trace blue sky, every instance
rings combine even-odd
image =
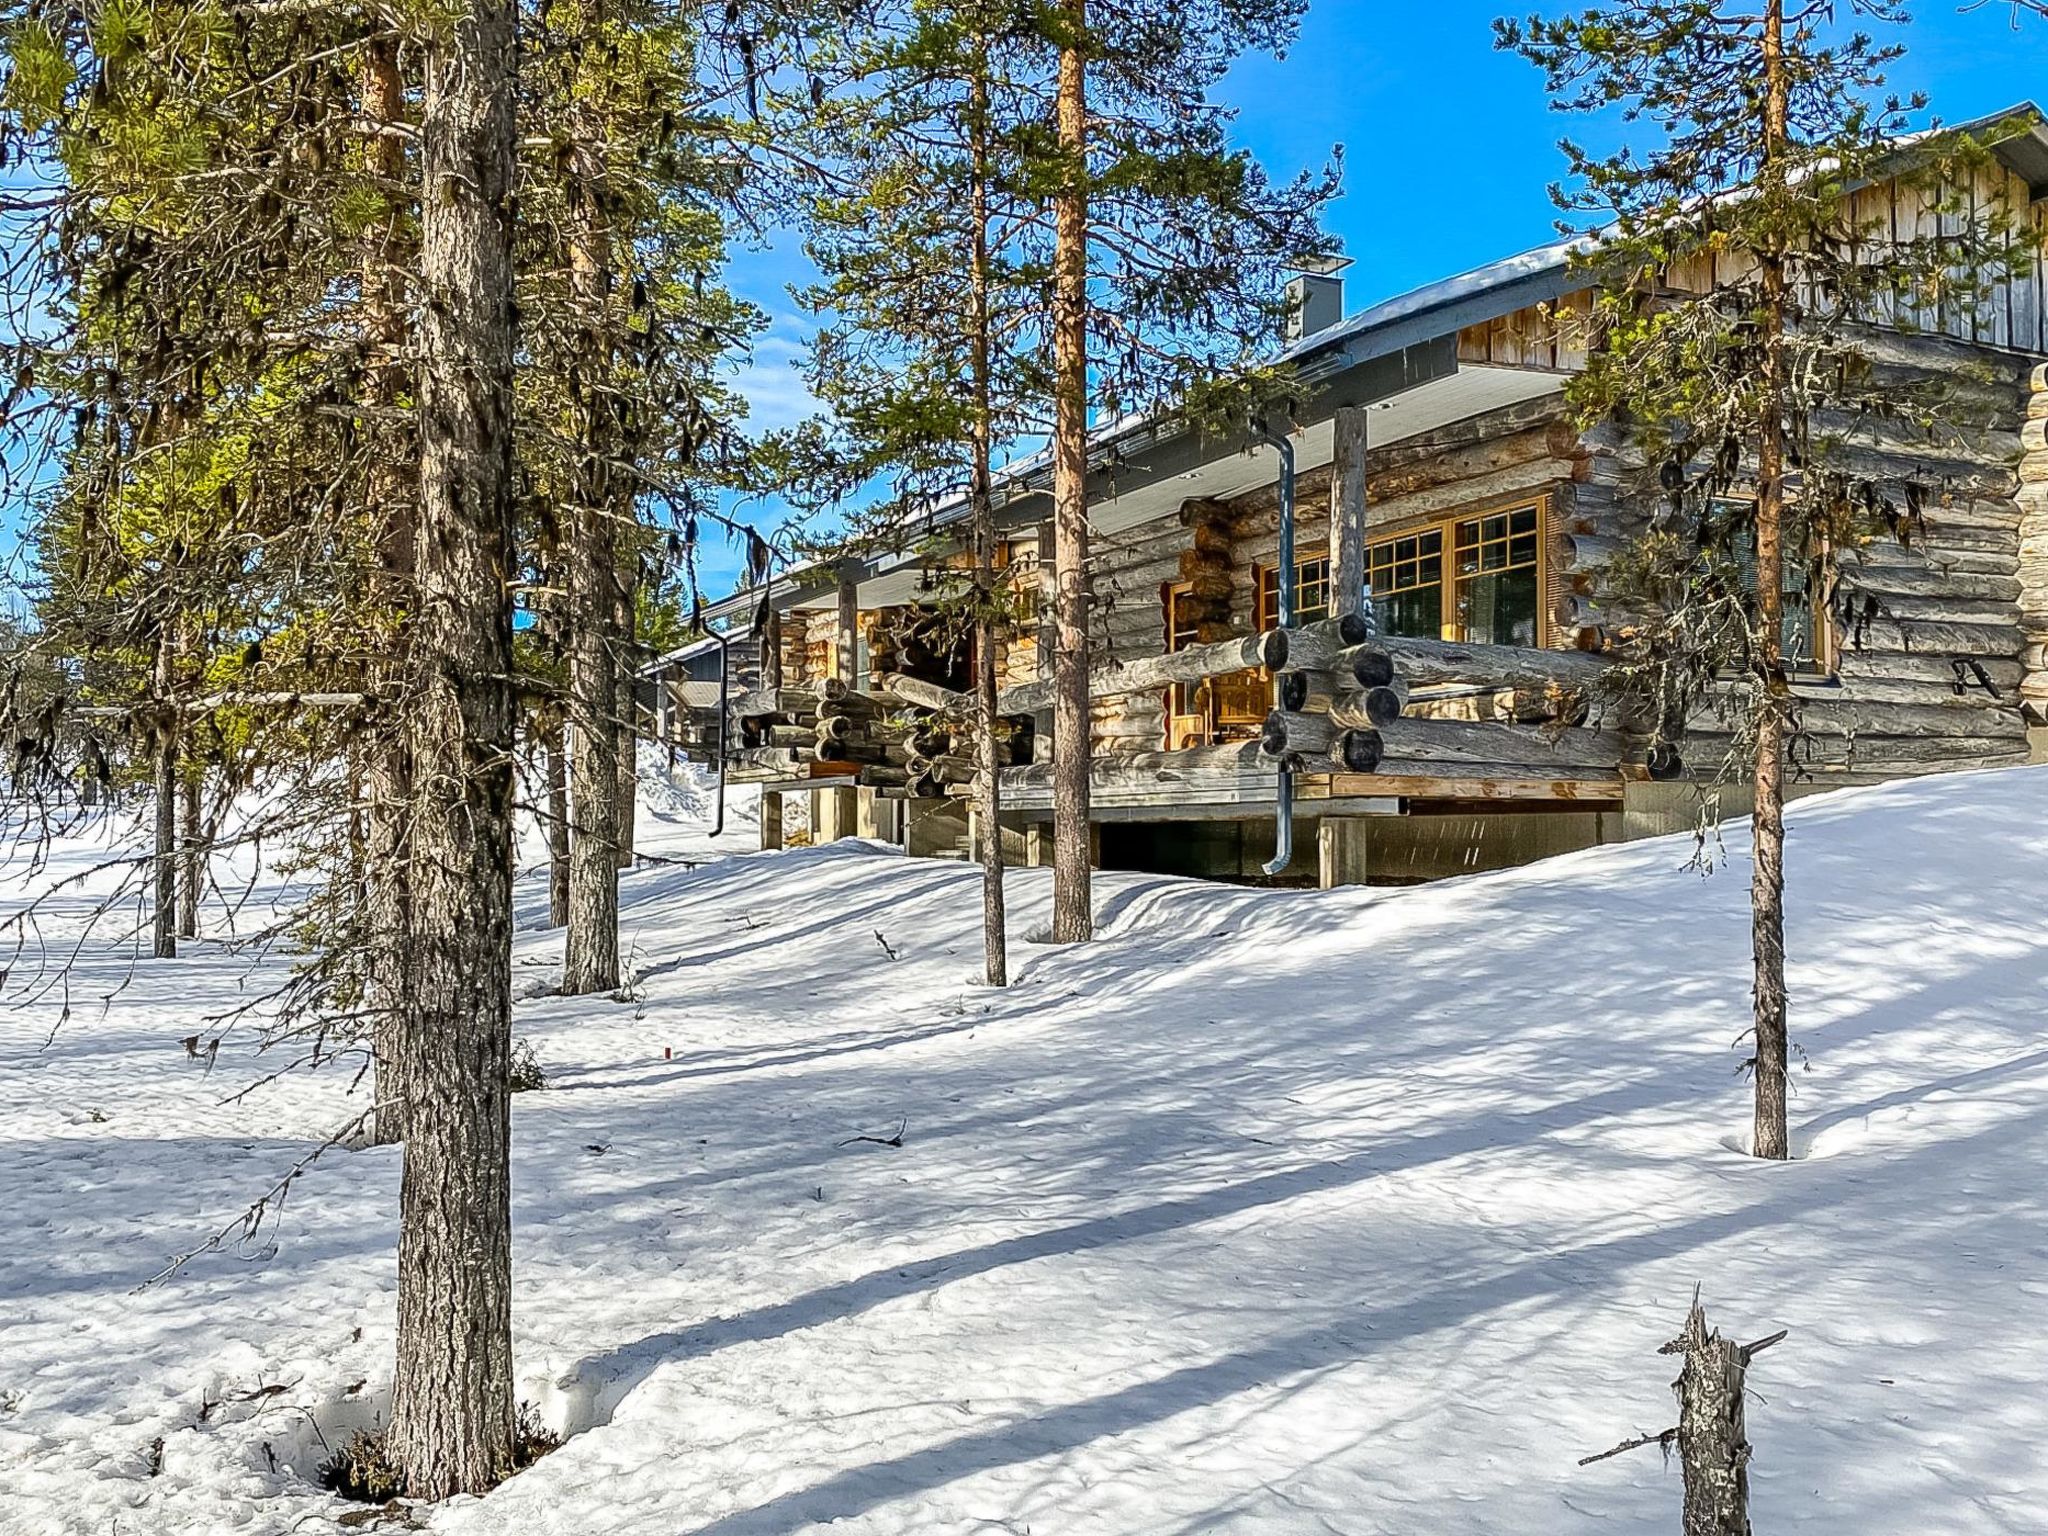
[[[1285,59],[1246,58],[1226,81],[1223,95],[1238,110],[1237,137],[1279,177],[1322,162],[1335,144],[1345,148],[1345,191],[1329,220],[1355,263],[1346,274],[1348,310],[1551,239],[1555,217],[1546,189],[1562,168],[1555,141],[1564,131],[1599,144],[1599,127],[1551,112],[1534,66],[1493,50],[1491,28],[1501,0],[1437,0],[1416,4],[1369,0],[1312,0],[1300,37]],[[1955,0],[1927,0],[1902,36],[1910,51],[1893,72],[1900,92],[1926,91],[1932,113],[1956,122],[2048,95],[2048,21],[2035,17],[2015,31],[2005,0],[1963,13]],[[776,317],[740,382],[754,404],[754,426],[780,426],[799,418],[808,406],[798,373],[805,331],[787,292],[806,270],[789,241],[768,249],[735,252],[733,285]],[[700,564],[708,596],[728,590],[740,564],[739,551],[708,533]],[[0,508],[0,528],[16,525],[19,508]],[[750,513],[771,524],[780,516],[771,506]]]
[[[1300,37],[1284,59],[1246,57],[1229,77],[1222,95],[1238,110],[1237,138],[1278,177],[1322,162],[1335,144],[1345,147],[1345,191],[1329,219],[1355,263],[1346,274],[1346,311],[1552,239],[1557,215],[1546,190],[1563,170],[1556,140],[1564,134],[1598,145],[1615,130],[1551,111],[1536,67],[1492,48],[1492,25],[1500,0],[1437,0],[1416,4],[1371,0],[1312,0]],[[1931,116],[1961,122],[2048,94],[2048,21],[2032,17],[2016,31],[2004,0],[1964,13],[1953,0],[1930,0],[1901,35],[1909,53],[1893,69],[1892,84],[1903,95],[1925,91]],[[737,253],[733,285],[777,317],[743,383],[754,403],[756,424],[782,425],[801,415],[806,404],[797,370],[804,332],[786,291],[804,272],[800,254],[785,249]],[[738,567],[737,553],[713,540],[703,551],[704,580],[711,596],[725,591]],[[764,524],[776,520],[772,507],[755,512]]]

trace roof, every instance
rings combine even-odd
[[[1562,296],[1585,282],[1571,267],[1574,255],[1591,248],[1596,236],[1577,233],[1390,297],[1292,344],[1274,359],[1315,382],[1450,337],[1462,330]],[[1902,153],[1937,136],[1985,133],[2015,121],[2026,126],[1998,138],[1990,146],[1997,158],[2026,181],[2035,200],[2048,196],[2048,116],[2030,100],[2000,112],[1911,135],[1901,141]],[[1090,461],[1112,457],[1173,430],[1164,412],[1107,422],[1090,433]],[[1031,494],[1050,475],[1050,449],[1043,448],[1002,469],[996,476],[999,498]],[[968,508],[964,490],[932,504],[918,521],[929,529],[964,521]],[[770,589],[807,589],[806,577],[826,571],[822,562],[804,561],[773,578]],[[759,587],[744,588],[708,607],[710,616],[726,618],[759,599]]]

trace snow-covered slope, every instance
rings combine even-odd
[[[1577,1458],[1670,1421],[1668,1340],[1698,1285],[1712,1320],[1741,1337],[1792,1330],[1756,1367],[1750,1420],[1759,1531],[2038,1533],[2048,1520],[2048,1049],[2040,999],[2048,967],[2048,770],[1918,781],[1801,803],[1790,834],[1797,1163],[1745,1159],[1746,860],[1707,879],[1684,871],[1684,840],[1614,847],[1430,888],[1281,895],[1136,876],[1101,879],[1102,939],[1068,952],[1022,944],[1049,904],[1039,871],[1011,876],[1016,985],[978,986],[976,872],[862,845],[649,866],[627,876],[626,937],[640,975],[628,1002],[545,997],[560,938],[538,930],[542,885],[524,880],[520,1019],[551,1084],[516,1101],[517,1343],[522,1392],[570,1441],[491,1496],[426,1512],[433,1530],[472,1533],[959,1533],[1554,1533],[1676,1530],[1678,1478],[1650,1451],[1580,1469]],[[293,1187],[277,1229],[138,1295],[133,1287],[238,1209],[350,1109],[341,1072],[292,1078],[225,1102],[272,1064],[228,1043],[209,1074],[177,1042],[249,984],[245,964],[206,949],[171,964],[89,951],[53,1041],[54,1002],[0,1015],[0,1532],[320,1532],[346,1508],[306,1482],[325,1441],[376,1415],[390,1367],[396,1153],[333,1153]],[[675,859],[708,859],[696,789],[680,781],[643,809],[643,841]]]

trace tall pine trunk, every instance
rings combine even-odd
[[[564,726],[559,720],[551,720],[545,729],[543,747],[545,762],[547,797],[547,834],[549,854],[550,927],[563,927],[568,921],[570,906],[570,829],[569,780]]]
[[[395,691],[404,673],[404,616],[412,602],[416,443],[394,426],[402,410],[401,360],[408,342],[402,270],[411,264],[401,247],[402,211],[395,197],[405,171],[402,141],[391,132],[403,123],[404,85],[395,38],[377,38],[366,45],[363,58],[363,117],[369,136],[364,153],[384,182],[385,212],[365,233],[362,261],[363,324],[370,358],[365,384],[373,455],[367,480],[368,514],[378,533],[377,603],[383,638],[372,671],[379,686]],[[404,1139],[403,1095],[400,1086],[404,1028],[404,943],[409,908],[406,829],[413,790],[403,723],[379,716],[370,721],[361,753],[365,826],[363,916],[365,998],[377,1071],[378,1112],[372,1134],[386,1144]]]
[[[157,706],[157,734],[153,743],[154,827],[152,933],[154,958],[175,958],[177,954],[176,906],[177,902],[177,810],[179,794],[179,745],[181,725],[173,699],[175,677],[172,621],[166,620],[159,635],[153,689]]]
[[[181,939],[197,938],[198,917],[207,864],[204,852],[201,807],[203,783],[199,765],[195,762],[187,765],[180,777],[179,824],[180,853],[177,933]]]
[[[618,899],[620,784],[618,701],[618,550],[612,507],[612,413],[604,317],[612,271],[608,225],[599,202],[603,166],[593,127],[586,118],[574,156],[577,179],[572,195],[570,266],[573,288],[586,319],[575,367],[583,372],[579,426],[577,504],[569,556],[570,708],[572,731],[570,790],[573,821],[562,991],[566,996],[608,992],[619,986]]]
[[[1782,1160],[1789,1155],[1787,1104],[1788,1031],[1784,933],[1784,781],[1788,695],[1782,644],[1783,532],[1785,452],[1786,330],[1789,318],[1785,251],[1775,249],[1758,253],[1763,299],[1763,390],[1755,537],[1759,631],[1756,662],[1763,692],[1754,775],[1752,919],[1755,1065],[1754,1155]],[[1766,144],[1762,173],[1766,179],[1784,177],[1789,92],[1783,48],[1783,0],[1767,0],[1763,61],[1765,82]]]
[[[636,599],[638,582],[622,571],[617,579],[614,631],[619,649],[615,672],[617,687],[618,838],[617,867],[624,871],[633,867],[637,809],[637,747],[639,728],[637,693]]]
[[[510,967],[515,710],[512,671],[514,309],[511,206],[517,72],[515,13],[509,0],[471,0],[469,11],[434,32],[426,46],[422,127],[420,419],[419,513],[406,720],[413,778],[401,1089],[407,1106],[398,1263],[397,1354],[389,1438],[410,1495],[431,1500],[490,1488],[511,1470],[513,1449],[509,1141]]]
[[[970,102],[972,157],[969,212],[973,231],[973,259],[969,293],[970,367],[974,406],[971,481],[975,565],[973,651],[977,721],[977,815],[982,869],[985,977],[992,987],[1008,984],[1001,807],[994,573],[996,536],[991,469],[992,444],[989,211],[988,89],[985,77],[975,77]]]
[[[1089,646],[1091,583],[1088,569],[1087,456],[1087,141],[1084,62],[1085,0],[1061,0],[1061,24],[1068,30],[1058,58],[1057,137],[1066,160],[1065,183],[1057,195],[1052,308],[1054,420],[1053,459],[1056,594],[1054,635],[1053,790],[1054,942],[1082,942],[1092,937]]]

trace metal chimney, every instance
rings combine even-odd
[[[1349,258],[1329,256],[1304,265],[1304,269],[1288,281],[1285,292],[1286,310],[1285,340],[1291,344],[1329,328],[1342,321],[1344,310],[1342,270],[1351,264]]]

